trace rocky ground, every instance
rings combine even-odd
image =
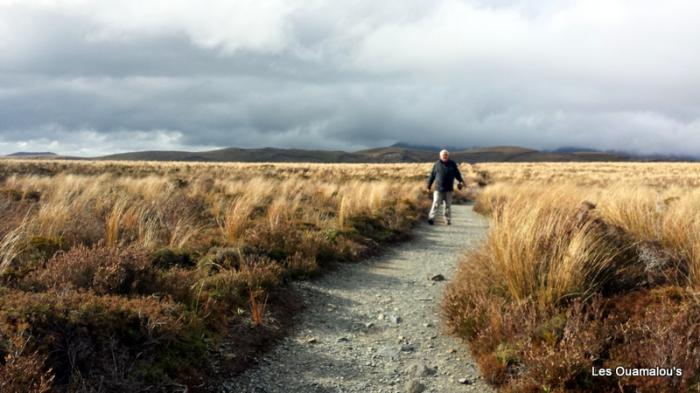
[[[415,229],[415,238],[387,251],[380,256],[355,264],[345,264],[315,280],[295,283],[307,306],[291,334],[272,350],[262,355],[257,364],[238,377],[222,384],[220,392],[262,393],[399,392],[487,392],[492,390],[480,377],[466,347],[460,340],[444,334],[440,316],[440,305],[444,288],[463,252],[476,244],[484,236],[487,222],[471,210],[471,206],[453,206],[453,226],[445,226],[440,219],[434,227],[423,223]]]

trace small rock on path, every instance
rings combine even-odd
[[[478,374],[477,367],[464,344],[458,339],[441,332],[440,309],[445,283],[430,279],[438,274],[449,280],[464,251],[477,245],[484,235],[488,224],[468,206],[453,206],[452,226],[419,224],[414,230],[414,239],[390,249],[381,255],[356,264],[345,264],[315,280],[294,283],[307,304],[293,332],[271,351],[264,354],[255,366],[219,387],[221,392],[260,393],[401,393],[408,391],[435,392],[489,392],[493,391]],[[473,382],[464,385],[460,380]]]

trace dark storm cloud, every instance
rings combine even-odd
[[[265,146],[354,149],[402,141],[417,144],[484,145],[507,144],[544,148],[574,145],[608,149],[700,155],[700,55],[694,45],[700,29],[695,22],[700,8],[694,2],[676,0],[662,4],[650,1],[462,1],[342,2],[332,1],[304,2],[274,0],[197,2],[115,1],[0,1],[0,154],[20,150],[54,150],[62,153],[92,155],[127,150],[160,149],[202,149],[229,146],[259,147]]]

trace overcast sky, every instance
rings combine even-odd
[[[231,146],[354,149],[387,145],[399,141],[416,144],[477,146],[510,144],[545,149],[563,146],[580,146],[645,153],[700,154],[700,3],[696,0],[398,0],[257,0],[159,1],[137,0],[0,0],[0,154],[18,151],[52,151],[65,154],[92,155],[147,149],[205,149]]]

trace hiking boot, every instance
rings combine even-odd
[[[434,221],[431,217],[430,219],[429,217],[428,222],[430,225],[434,225]]]

